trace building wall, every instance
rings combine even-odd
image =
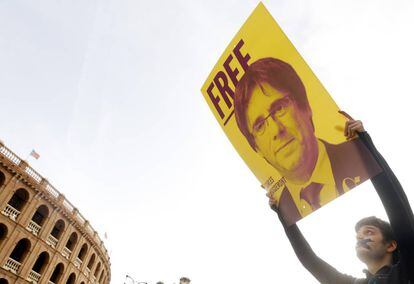
[[[27,163],[23,161],[2,144],[0,144],[0,284],[11,283],[71,283],[82,284],[93,283],[106,284],[110,283],[110,263],[108,253],[99,237],[87,221],[69,201],[48,183],[48,181],[34,171]],[[65,226],[59,238],[54,238],[51,234],[56,224],[63,221]],[[58,281],[52,282],[54,271],[58,265],[63,268]],[[82,258],[79,254],[85,243],[87,248]],[[69,239],[72,244],[72,249],[67,248]],[[42,265],[40,259],[36,265],[39,255],[44,260]],[[89,263],[92,257],[94,260],[93,264]]]

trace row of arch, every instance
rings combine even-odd
[[[31,247],[31,243],[29,239],[23,237],[16,245],[12,251],[9,257],[10,258],[19,263],[23,263],[29,252]],[[43,251],[43,252],[39,254],[31,269],[33,271],[41,275],[44,273],[50,261],[50,256],[47,251]],[[58,263],[55,267],[50,277],[49,281],[56,284],[60,283],[64,270],[64,263]],[[98,262],[93,274],[98,282],[99,283],[106,283],[101,281],[103,280],[105,275],[105,270],[102,268],[101,270],[101,262]],[[7,232],[7,228],[4,224],[0,224],[0,244],[5,239]],[[76,278],[76,274],[72,273],[69,277],[66,282],[67,284],[71,284],[75,282]],[[91,269],[95,260],[95,254],[92,254],[89,261],[88,266],[87,264],[88,269]],[[86,244],[84,244],[80,252],[81,253]]]
[[[7,204],[17,210],[21,211],[27,200],[28,192],[22,188],[17,190],[10,199]],[[45,221],[49,216],[49,208],[45,205],[40,205],[32,216],[31,220],[35,223],[40,227],[42,227]],[[56,221],[50,233],[57,241],[59,241],[64,231],[66,226],[65,222],[61,218],[57,221]],[[71,251],[73,250],[78,241],[78,234],[73,231],[66,243],[65,247]],[[85,243],[79,253],[78,258],[83,261],[88,247],[86,243]]]
[[[74,284],[76,280],[76,276],[75,273],[71,273],[66,282],[66,284]],[[8,280],[4,278],[0,278],[0,284],[9,284]],[[53,282],[52,280],[48,280],[56,284],[57,283],[59,282]],[[79,284],[85,284],[85,282],[83,281]]]
[[[23,188],[19,188],[14,192],[12,197],[8,200],[7,205],[20,212],[22,212],[30,200],[30,195],[27,190]],[[9,257],[18,262],[21,263],[25,258],[30,249],[30,240],[25,238],[17,243]],[[29,221],[36,224],[40,230],[42,229],[50,215],[50,211],[47,205],[39,205]],[[103,266],[100,260],[92,273],[92,269],[95,263],[98,258],[96,254],[92,253],[86,266],[90,274],[95,276],[96,279],[100,284],[105,274]],[[50,255],[44,250],[38,257],[33,265],[32,270],[41,275],[49,262]],[[51,236],[55,239],[57,245],[61,238],[65,230],[66,224],[64,220],[58,219],[54,224],[49,234]],[[76,232],[72,232],[65,245],[65,248],[72,252],[79,240],[78,234]],[[78,253],[77,258],[83,263],[85,260],[89,247],[87,243],[84,243]],[[0,248],[8,233],[7,225],[0,223]],[[59,271],[62,271],[58,264],[51,276],[50,282],[59,283],[51,280],[59,281]],[[4,173],[0,171],[0,190],[4,185],[6,179]],[[68,283],[72,283],[72,278],[74,282],[77,276],[74,274],[67,279]]]

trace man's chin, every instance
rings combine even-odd
[[[274,158],[275,163],[271,163],[275,168],[283,172],[288,173],[298,173],[302,171],[303,165],[301,159],[296,154],[295,156],[291,155],[286,156],[279,153]]]
[[[362,246],[357,246],[356,249],[357,253],[360,253],[358,252],[363,253],[371,250],[370,249],[370,248]]]
[[[363,262],[365,262],[369,259],[371,258],[370,253],[370,249],[362,247],[357,247],[356,250],[357,257]]]
[[[296,163],[299,160],[303,153],[304,152],[301,146],[298,142],[297,140],[292,138],[292,139],[288,140],[285,144],[279,146],[279,148],[272,149],[274,157],[277,160],[283,160],[281,161],[290,160],[295,160]]]
[[[279,172],[284,174],[284,176],[293,174],[300,171],[297,171],[300,169],[300,165],[292,164],[287,164],[285,160],[284,163],[274,163],[272,164],[274,168],[276,168]]]

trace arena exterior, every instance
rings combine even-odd
[[[23,283],[35,283],[58,284],[62,283],[79,284],[97,283],[102,284],[110,283],[111,276],[109,255],[101,239],[89,223],[71,203],[43,177],[9,149],[0,141],[0,284]]]

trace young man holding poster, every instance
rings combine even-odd
[[[367,265],[366,279],[358,279],[341,273],[317,256],[304,238],[296,224],[288,227],[280,214],[279,216],[287,235],[298,258],[305,267],[316,279],[322,283],[349,284],[355,283],[380,284],[386,283],[395,284],[414,284],[414,217],[406,196],[399,182],[382,156],[376,149],[369,135],[365,131],[361,122],[353,120],[350,116],[341,111],[349,120],[345,127],[345,136],[352,139],[356,134],[369,150],[382,169],[382,172],[371,179],[374,186],[384,206],[390,221],[390,224],[375,217],[364,218],[356,224],[357,241],[356,250],[358,258]],[[277,206],[270,200],[272,209],[278,212]]]

